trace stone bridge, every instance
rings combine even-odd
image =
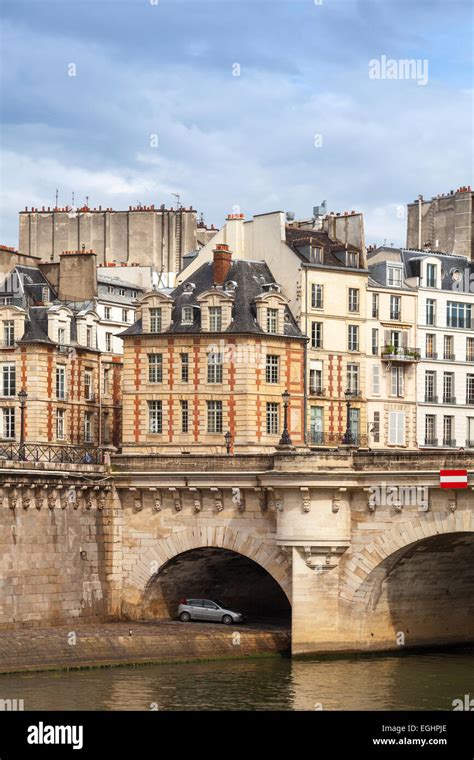
[[[83,620],[152,619],[174,616],[180,597],[197,595],[222,598],[226,603],[244,608],[254,617],[291,619],[293,653],[364,651],[474,641],[474,471],[472,458],[465,453],[365,452],[342,451],[321,453],[283,451],[274,455],[198,456],[114,456],[111,466],[41,466],[28,463],[0,462],[0,628],[17,628]],[[454,491],[439,488],[439,469],[469,469],[469,489]]]
[[[474,585],[474,473],[472,459],[463,454],[431,455],[416,453],[355,453],[345,452],[324,454],[283,452],[273,456],[247,456],[115,457],[113,465],[116,532],[116,582],[110,589],[110,613],[131,618],[151,618],[172,615],[182,596],[215,596],[257,615],[283,615],[291,611],[293,653],[378,650],[473,641]],[[470,468],[470,488],[450,491],[439,487],[440,468]]]

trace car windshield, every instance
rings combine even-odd
[[[217,605],[222,608],[227,609],[228,609],[228,606],[221,601],[217,599],[215,600],[214,600]]]

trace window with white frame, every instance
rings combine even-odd
[[[322,263],[322,248],[311,245],[310,244],[309,254],[311,263],[320,264]]]
[[[432,263],[428,263],[426,266],[426,286],[432,288],[436,287],[436,279],[437,269],[436,265]]]
[[[194,318],[194,311],[192,305],[187,305],[182,308],[181,313],[181,323],[185,325],[192,325]]]
[[[348,299],[348,306],[349,312],[359,312],[359,289],[355,288],[349,288]]]
[[[189,427],[189,404],[188,400],[180,400],[181,416],[181,433],[188,433]]]
[[[62,365],[56,367],[56,398],[63,401],[66,397],[66,367]]]
[[[436,415],[429,414],[425,416],[425,445],[437,445],[436,430]]]
[[[372,318],[377,319],[378,319],[379,315],[379,294],[373,292],[372,297]]]
[[[460,328],[465,329],[470,329],[472,325],[472,309],[471,304],[456,302],[447,302],[447,312],[446,323],[448,327]]]
[[[65,436],[65,409],[56,409],[56,438],[59,440],[64,440]]]
[[[223,420],[222,401],[207,401],[207,433],[223,433]]]
[[[162,383],[163,379],[163,357],[162,353],[156,353],[152,354],[148,354],[148,379],[150,383]]]
[[[92,412],[85,412],[84,417],[84,442],[88,443],[92,442],[93,434],[93,416]]]
[[[379,349],[379,332],[377,328],[373,328],[372,331],[372,355],[378,355]]]
[[[402,446],[405,442],[405,412],[401,411],[389,411],[389,444]]]
[[[209,330],[212,332],[218,332],[222,330],[222,307],[218,306],[209,307]]]
[[[84,398],[87,400],[92,400],[93,396],[92,385],[92,371],[86,370],[84,373]]]
[[[402,267],[395,265],[387,265],[387,284],[392,287],[401,287],[402,283]]]
[[[216,352],[209,352],[207,359],[208,359],[207,366],[207,382],[212,384],[221,383],[223,382],[223,357],[222,353]]]
[[[105,350],[108,352],[112,352],[113,344],[113,334],[110,332],[106,332],[105,335]]]
[[[8,439],[15,439],[15,407],[2,407],[3,438]]]
[[[266,365],[265,370],[266,378],[266,382],[275,384],[279,382],[279,355],[270,355],[266,354]]]
[[[348,325],[348,351],[359,351],[359,325]]]
[[[436,386],[437,386],[436,373],[435,371],[425,371],[425,402],[437,403]]]
[[[64,346],[66,342],[66,329],[63,327],[58,327],[58,345],[60,346]]]
[[[312,308],[319,309],[323,309],[323,285],[319,284],[315,284],[313,283],[311,287],[311,304]]]
[[[466,403],[470,405],[474,404],[474,374],[468,374],[466,377]]]
[[[162,331],[162,309],[157,307],[158,308],[150,308],[150,333],[158,333]]]
[[[466,342],[466,361],[470,361],[470,362],[474,361],[474,337],[467,337]]]
[[[86,346],[89,348],[93,348],[93,330],[92,326],[87,326],[86,329]]]
[[[454,433],[454,415],[445,415],[443,418],[443,446],[455,446]]]
[[[380,366],[375,364],[372,367],[372,393],[377,396],[380,395]]]
[[[189,382],[189,353],[183,353],[179,356],[181,356],[181,382],[185,383]]]
[[[110,369],[108,368],[104,368],[103,371],[103,394],[105,395],[109,395],[110,391]]]
[[[279,404],[275,402],[268,402],[266,405],[266,430],[267,434],[272,435],[277,435],[279,432]]]
[[[403,397],[404,393],[404,367],[398,366],[391,366],[391,396]]]
[[[349,363],[347,366],[347,387],[350,392],[354,394],[359,394],[359,365],[354,363]]]
[[[267,332],[275,334],[278,330],[278,309],[274,308],[267,308]]]
[[[433,299],[426,299],[426,325],[430,326],[434,326],[436,322],[436,301]]]
[[[380,412],[376,411],[374,413],[372,428],[372,434],[374,443],[380,443]]]
[[[13,320],[3,320],[3,330],[4,344],[6,347],[10,347],[14,346],[15,340],[15,328],[14,330],[15,325]]]
[[[317,395],[322,395],[322,379],[323,377],[321,369],[310,369],[310,394]]]
[[[323,348],[323,322],[312,322],[311,327],[311,348]]]
[[[122,321],[126,323],[130,322],[129,321],[129,310],[126,309],[122,309]]]
[[[426,358],[437,358],[436,353],[436,334],[426,334],[426,351],[425,349]]]
[[[16,395],[16,367],[15,363],[10,363],[6,364],[2,364],[2,397],[11,397]]]
[[[105,306],[104,309],[104,316],[105,320],[111,320],[112,316],[112,312],[111,307],[107,306]]]
[[[391,295],[390,298],[390,319],[393,320],[397,320],[397,321],[401,320],[401,296]]]
[[[163,430],[163,408],[161,400],[153,400],[148,402],[149,430],[150,433],[162,434]]]

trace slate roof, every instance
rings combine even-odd
[[[322,248],[323,254],[323,265],[347,268],[345,262],[345,251],[360,253],[360,250],[355,246],[351,244],[347,244],[347,249],[344,242],[330,237],[328,233],[320,230],[313,230],[286,226],[285,231],[287,245],[299,256],[304,263],[313,264],[315,263],[310,261],[309,254],[305,249],[309,249],[309,245]],[[359,261],[358,269],[363,269]]]
[[[238,334],[247,333],[268,335],[258,323],[256,318],[257,314],[255,299],[260,295],[268,292],[264,285],[277,284],[266,263],[242,260],[238,259],[232,262],[226,281],[232,281],[237,285],[233,291],[232,321],[223,333]],[[199,295],[213,288],[213,262],[206,262],[178,287],[171,292],[170,296],[173,300],[172,323],[168,332],[182,334],[197,333],[201,332],[199,303],[197,299]],[[305,338],[289,308],[285,305],[284,335],[290,337]],[[194,306],[194,321],[192,325],[182,325],[181,320],[182,308],[187,305]],[[138,320],[120,335],[120,337],[142,334],[142,320]],[[185,286],[193,282],[194,289],[188,292]]]

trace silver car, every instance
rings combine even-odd
[[[243,613],[228,609],[227,607],[220,602],[214,601],[207,599],[182,599],[178,608],[178,618],[183,622],[188,622],[192,620],[202,621],[221,622],[228,625],[232,624],[245,622],[246,617]]]

